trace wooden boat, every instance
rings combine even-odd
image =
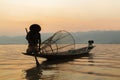
[[[88,56],[90,51],[96,46],[92,46],[94,47],[84,47],[79,49],[67,51],[66,52],[62,52],[58,54],[58,53],[49,54],[45,53],[47,54],[41,53],[40,53],[35,56],[40,57],[47,58],[49,60],[64,59],[70,59],[77,58],[85,56]],[[29,54],[23,53],[24,55],[33,56],[35,55],[33,54]]]
[[[89,45],[86,47],[81,48],[77,49],[75,49],[75,41],[73,37],[69,32],[62,30],[55,33],[55,34],[43,42],[42,41],[41,49],[40,53],[36,54],[37,57],[41,57],[46,58],[49,60],[65,59],[76,58],[89,55],[89,53],[95,46],[92,45],[93,41],[92,40],[92,44],[90,40],[89,42]],[[36,56],[33,54],[22,53],[25,55],[32,56]]]

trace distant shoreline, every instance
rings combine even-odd
[[[87,44],[88,40],[94,40],[95,44],[120,44],[120,36],[119,38],[120,34],[120,31],[91,31],[87,32],[71,32],[71,33],[73,36],[75,40],[75,43],[78,44]],[[0,45],[16,44],[27,44],[27,42],[25,38],[25,35],[21,36],[16,36],[12,37],[8,36],[0,36]],[[42,33],[41,35],[42,41],[46,40],[47,39],[54,34],[52,33]]]
[[[1,45],[28,45],[26,44],[0,44]],[[99,45],[100,44],[104,45],[108,43],[96,43],[93,45]],[[87,43],[75,43],[78,44],[82,44],[80,45],[85,44],[87,45]],[[116,43],[113,44],[117,45]],[[119,42],[118,46],[120,44]],[[114,43],[110,43],[112,44]]]

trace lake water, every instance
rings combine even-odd
[[[68,61],[58,62],[54,62],[46,61],[46,59],[42,58],[38,58],[38,59],[40,63],[40,67],[36,67],[34,57],[26,56],[20,53],[24,52],[27,47],[27,45],[0,45],[0,80],[120,80],[120,44],[95,44],[96,46],[90,53],[91,55],[87,57],[84,57]],[[84,46],[87,46],[84,44],[80,44],[82,45],[77,45],[77,48]]]

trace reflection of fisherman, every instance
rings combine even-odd
[[[93,46],[94,41],[93,40],[89,40],[88,43],[88,47],[90,48],[94,47]]]
[[[36,24],[32,24],[29,29],[30,31],[27,33],[26,38],[29,44],[28,47],[27,51],[26,51],[28,54],[37,53],[40,51],[41,40],[41,36],[39,32],[41,31],[41,29],[40,25]],[[38,42],[39,44],[39,49],[38,46]]]
[[[25,69],[26,74],[25,78],[27,79],[25,80],[41,80],[42,73],[42,69],[40,65],[39,67],[34,67],[30,69],[26,70]]]

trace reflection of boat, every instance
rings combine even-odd
[[[69,71],[71,67],[69,67],[68,65],[71,65],[71,62],[75,63],[73,62],[75,62],[73,58],[68,58],[70,59],[63,59],[53,60],[49,61],[49,60],[42,61],[42,62],[39,66],[35,66],[31,68],[29,68],[25,70],[24,69],[25,75],[25,79],[28,80],[57,80],[56,77],[58,75],[60,74],[58,72],[61,71],[63,72],[64,69],[62,68],[63,64],[65,66],[68,66],[67,68],[66,71],[68,70]],[[88,60],[88,61],[93,63],[93,55],[91,52],[88,56],[87,54]],[[93,66],[95,64],[90,64],[90,66]],[[57,70],[57,74],[56,73]]]
[[[43,57],[46,58],[50,60],[57,59],[75,58],[83,56],[88,55],[88,53],[95,47],[90,45],[92,44],[89,45],[89,46],[77,49],[75,49],[75,41],[73,37],[69,32],[62,30],[55,33],[55,34],[43,42],[42,41],[41,49],[40,53],[35,56],[39,57]],[[31,56],[34,56],[34,54],[29,54],[23,53],[23,54]]]

